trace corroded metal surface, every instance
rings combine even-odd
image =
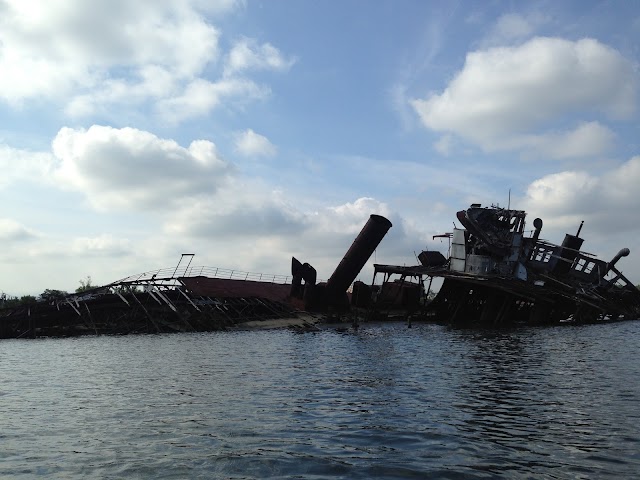
[[[456,323],[501,325],[521,322],[536,323],[555,323],[566,320],[577,322],[626,319],[638,319],[640,315],[640,290],[617,269],[618,262],[630,253],[628,248],[621,249],[609,262],[598,259],[593,255],[580,250],[585,239],[580,238],[581,224],[576,235],[567,234],[562,244],[558,245],[539,239],[543,223],[539,218],[533,221],[535,229],[531,236],[525,236],[525,212],[495,207],[482,208],[477,204],[455,215],[465,229],[454,229],[453,233],[442,236],[451,239],[449,260],[441,265],[428,262],[418,266],[375,265],[375,274],[383,274],[386,282],[393,274],[404,278],[443,278],[444,282],[437,297],[425,307],[424,313],[443,322]],[[427,259],[436,254],[423,252],[418,258]]]
[[[206,296],[216,298],[236,298],[251,297],[264,298],[276,301],[287,301],[290,291],[290,285],[284,284],[270,283],[254,281],[213,278],[198,276],[194,277],[179,278],[180,282],[184,284],[188,291],[197,296]]]

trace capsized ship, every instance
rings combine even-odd
[[[567,233],[561,245],[554,244],[540,238],[543,221],[539,218],[533,220],[533,234],[525,234],[525,211],[471,204],[470,208],[457,212],[457,219],[464,228],[454,228],[452,232],[438,236],[450,238],[449,258],[436,251],[424,251],[417,257],[422,265],[406,267],[374,264],[375,274],[383,273],[386,281],[394,274],[399,274],[403,280],[412,277],[443,278],[444,282],[437,296],[426,308],[426,314],[440,321],[456,324],[479,324],[500,325],[523,322],[538,324],[564,321],[587,322],[602,320],[640,319],[640,291],[616,267],[619,260],[630,253],[628,248],[622,248],[608,263],[582,250],[581,223],[575,235]]]

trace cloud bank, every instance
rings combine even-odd
[[[145,0],[130,2],[120,0],[27,2],[15,0],[0,3],[0,99],[15,108],[41,101],[52,101],[62,104],[67,115],[73,118],[85,118],[92,115],[109,115],[113,107],[118,107],[121,113],[145,107],[167,122],[178,123],[192,117],[206,114],[226,101],[243,103],[270,95],[270,89],[248,77],[248,73],[258,70],[285,71],[296,61],[284,55],[273,45],[248,38],[237,39],[226,56],[220,44],[221,31],[208,19],[235,9],[241,2],[228,1],[211,2],[171,0],[160,2]],[[211,72],[218,72],[219,78],[210,79]]]
[[[231,173],[232,166],[220,157],[213,142],[203,140],[194,141],[186,148],[171,140],[161,139],[150,133],[132,128],[115,129],[111,127],[94,125],[87,130],[65,127],[60,130],[53,141],[53,154],[60,162],[54,176],[64,185],[82,193],[94,207],[100,210],[117,209],[143,209],[148,210],[161,209],[179,202],[186,198],[215,192]]]
[[[487,152],[529,150],[553,158],[567,158],[601,154],[607,150],[614,135],[608,127],[596,121],[577,120],[577,116],[593,116],[603,114],[608,118],[616,120],[629,119],[636,109],[638,79],[633,65],[615,50],[593,39],[573,41],[557,38],[537,37],[515,47],[496,47],[468,54],[463,68],[451,81],[443,92],[423,99],[415,99],[410,102],[426,128],[445,134],[454,134]]]

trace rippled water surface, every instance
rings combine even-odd
[[[455,330],[433,325],[374,324],[362,326],[358,332],[329,329],[313,333],[270,331],[0,341],[0,477],[117,478],[350,478],[536,478],[631,478],[640,473],[640,321],[605,325],[527,329],[508,331]]]

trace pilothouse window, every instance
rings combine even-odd
[[[593,269],[595,265],[595,262],[589,260],[584,258],[581,258],[577,261],[575,269],[577,271],[582,271],[583,273],[590,274]]]
[[[545,247],[539,247],[534,251],[533,256],[533,260],[536,261],[546,263],[551,259],[552,254],[552,250],[544,248]]]

